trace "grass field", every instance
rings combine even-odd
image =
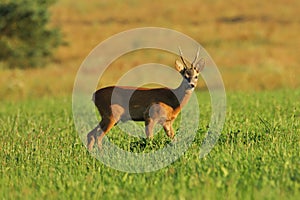
[[[0,199],[157,199],[300,199],[300,71],[299,62],[300,33],[299,0],[278,0],[270,1],[253,0],[241,1],[227,0],[179,1],[175,0],[156,1],[119,0],[105,1],[92,0],[88,1],[59,0],[51,9],[52,16],[51,25],[61,28],[66,44],[58,48],[51,63],[40,68],[21,70],[0,69]],[[199,160],[199,150],[208,126],[211,112],[209,95],[201,81],[201,90],[197,91],[200,102],[200,125],[194,142],[185,154],[171,165],[151,173],[132,174],[118,171],[104,165],[89,154],[75,130],[72,112],[71,94],[77,70],[90,51],[98,44],[112,35],[126,30],[146,26],[155,26],[174,29],[194,38],[206,49],[217,65],[222,75],[227,93],[227,112],[225,126],[216,145],[207,157]],[[155,62],[170,65],[174,63],[175,55],[152,52],[137,52],[121,57],[110,65],[111,69],[102,84],[113,84],[126,71],[140,64]],[[130,146],[131,138],[125,135],[119,136],[119,129],[113,129],[107,136],[115,143],[123,147]],[[162,131],[146,149],[160,149],[169,141]],[[145,150],[137,149],[140,153]]]
[[[236,92],[228,93],[227,120],[219,141],[208,156],[199,160],[199,148],[210,119],[209,97],[207,92],[198,92],[199,98],[202,102],[200,106],[201,113],[200,126],[195,139],[188,151],[179,159],[169,166],[155,172],[138,174],[130,174],[114,170],[102,164],[90,155],[80,140],[73,124],[70,97],[63,97],[48,99],[30,99],[16,103],[2,102],[0,120],[1,131],[0,152],[1,163],[0,192],[2,199],[11,199],[20,198],[24,199],[43,198],[56,199],[60,198],[77,199],[87,198],[116,199],[258,199],[299,199],[300,195],[299,145],[300,139],[300,90],[281,90],[276,91],[253,93]],[[162,134],[153,140],[159,140],[156,145],[163,145],[168,138]],[[118,139],[114,138],[117,143],[128,143],[125,135]],[[113,137],[118,134],[118,129],[113,129],[109,136]]]

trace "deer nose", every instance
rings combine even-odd
[[[194,84],[190,84],[190,85],[193,89],[195,86]]]

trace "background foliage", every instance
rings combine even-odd
[[[32,1],[28,0],[9,0],[7,1],[1,1],[0,6],[0,45],[1,49],[0,54],[0,60],[4,66],[11,68],[26,68],[38,66],[45,66],[53,52],[54,48],[58,46],[61,42],[61,38],[58,29],[49,28],[48,24],[50,19],[50,15],[48,11],[49,6],[53,4],[54,0],[44,0],[40,1],[36,0]]]
[[[283,88],[300,88],[300,80],[297,75],[300,74],[300,59],[298,51],[300,47],[300,22],[298,10],[300,6],[300,1],[296,0],[283,1],[279,0],[270,1],[251,0],[243,1],[229,0],[225,1],[221,0],[191,0],[187,2],[169,0],[161,1],[138,1],[134,0],[122,1],[117,0],[107,1],[90,0],[87,4],[86,1],[59,0],[48,9],[51,14],[49,26],[54,27],[59,27],[67,44],[59,46],[52,61],[42,68],[29,69],[25,71],[17,69],[11,70],[0,70],[0,94],[1,98],[18,99],[24,99],[28,97],[52,96],[70,94],[78,68],[90,51],[100,43],[112,35],[129,29],[147,26],[155,26],[168,28],[185,33],[198,41],[208,52],[214,60],[222,75],[227,90],[243,90],[247,91],[272,90]],[[129,69],[139,64],[150,62],[157,62],[171,66],[176,56],[155,51],[147,53],[139,52],[121,57],[112,64],[109,72],[102,84],[106,85],[115,83],[117,79]]]

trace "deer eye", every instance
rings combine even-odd
[[[196,79],[198,79],[198,76],[193,77]]]

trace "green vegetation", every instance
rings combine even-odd
[[[1,48],[0,55],[0,62],[4,67],[15,68],[26,68],[45,65],[48,58],[52,55],[53,49],[61,43],[60,35],[57,29],[51,29],[48,27],[49,17],[48,7],[55,2],[52,0],[35,1],[21,0],[10,0],[8,1],[1,1],[0,6],[0,44]]]
[[[201,117],[200,126],[194,142],[185,154],[171,165],[156,172],[139,174],[130,174],[114,170],[104,165],[90,155],[80,140],[73,124],[70,98],[66,97],[30,99],[13,103],[7,101],[2,103],[0,110],[1,141],[0,146],[0,195],[2,199],[39,199],[44,198],[55,199],[59,198],[70,199],[96,198],[107,199],[233,199],[299,199],[300,195],[299,145],[300,139],[300,90],[282,90],[257,93],[229,92],[226,124],[218,142],[209,155],[203,159],[199,159],[199,148],[210,119],[209,98],[208,92],[198,92],[200,103]],[[118,129],[114,128],[108,136],[113,137],[114,142],[118,142]],[[155,145],[163,145],[168,137],[162,135],[154,139],[158,141]],[[128,143],[127,137],[121,136],[119,143]]]

